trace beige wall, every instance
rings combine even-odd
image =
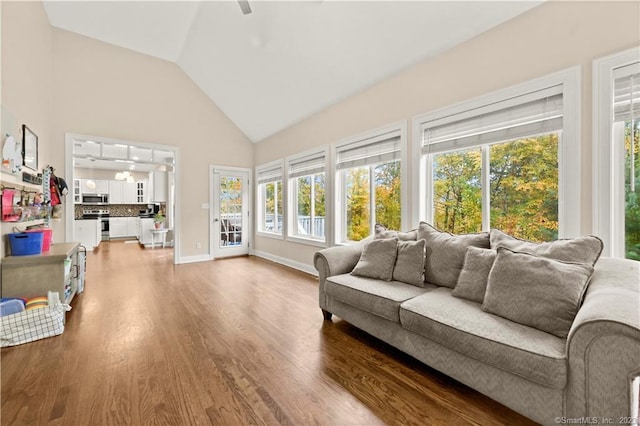
[[[208,165],[216,164],[250,168],[253,163],[253,146],[244,135],[198,87],[175,64],[58,29],[53,29],[54,66],[53,71],[54,105],[52,138],[58,146],[63,147],[65,132],[126,140],[175,146],[180,147],[179,186],[176,200],[181,209],[180,237],[181,257],[187,257],[208,254],[208,210],[202,209],[201,204],[209,202]],[[52,162],[62,167],[64,163],[63,149],[52,155]],[[196,248],[197,241],[202,242],[202,248]]]
[[[591,182],[592,178],[591,153],[591,69],[593,59],[640,45],[640,2],[547,2],[523,15],[432,59],[418,64],[298,124],[263,141],[256,146],[255,157],[256,164],[261,164],[315,147],[332,143],[340,139],[402,120],[408,120],[410,142],[412,117],[576,65],[582,66],[582,150],[580,159],[582,168],[582,230],[585,235],[591,233]],[[315,247],[256,237],[255,250],[311,266]]]
[[[42,4],[38,2],[0,2],[2,31],[1,32],[1,58],[2,62],[1,73],[1,127],[2,143],[6,133],[13,135],[16,140],[21,140],[21,127],[24,123],[39,137],[39,168],[49,165],[52,146],[51,136],[53,103],[52,96],[52,31]],[[12,224],[2,224],[3,242],[5,233],[12,232]],[[4,252],[4,244],[0,244],[0,257]]]

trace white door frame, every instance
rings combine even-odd
[[[218,235],[216,221],[218,211],[217,207],[219,202],[214,196],[215,191],[214,178],[215,172],[236,172],[247,173],[248,181],[246,184],[246,200],[243,202],[246,203],[248,216],[246,222],[246,232],[243,232],[243,238],[246,238],[247,246],[247,254],[249,254],[251,249],[250,245],[252,236],[253,214],[252,168],[246,168],[217,165],[210,165],[209,168],[209,201],[209,256],[211,260],[215,259],[216,244],[218,240]]]

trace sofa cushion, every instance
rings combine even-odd
[[[425,280],[430,283],[440,286],[452,288],[456,286],[459,275],[463,267],[467,247],[472,246],[483,248],[490,248],[489,233],[471,234],[464,234],[456,235],[441,231],[424,222],[421,222],[418,229],[418,239],[426,239]]]
[[[397,248],[397,257],[393,272],[393,280],[402,282],[420,287],[424,287],[424,270],[425,248],[425,240],[417,241],[398,241]]]
[[[400,320],[403,327],[459,353],[548,387],[561,389],[566,386],[567,374],[565,350],[566,340],[521,324],[484,312],[479,304],[462,299],[453,297],[449,289],[441,287],[402,303],[400,309]]]
[[[391,281],[394,267],[397,255],[397,238],[372,240],[364,247],[359,260],[352,272],[353,275],[379,279],[387,281]]]
[[[419,295],[433,288],[433,285],[426,288],[421,288],[411,285],[395,281],[387,282],[369,278],[355,276],[348,274],[343,274],[327,278],[325,285],[325,290],[327,294],[344,303],[394,322],[399,322],[399,307],[402,302]]]
[[[374,228],[374,239],[381,239],[398,238],[399,241],[417,241],[417,230],[413,230],[406,232],[402,232],[395,230],[389,230],[381,224],[376,224]]]
[[[598,237],[592,236],[557,240],[549,242],[538,243],[516,238],[496,229],[491,229],[490,234],[491,249],[506,248],[518,252],[522,252],[553,259],[569,262],[587,263],[594,266],[600,255],[603,249],[603,242]]]
[[[496,256],[496,250],[487,249],[483,249],[471,246],[467,248],[464,264],[456,286],[452,292],[453,296],[462,298],[473,301],[478,303],[482,303],[484,299],[487,285],[488,277]]]
[[[532,255],[527,253],[518,253],[499,247],[495,261],[488,278],[487,289],[482,307],[484,310],[522,324],[528,325],[562,338],[566,338],[582,301],[585,290],[594,270],[591,265],[583,263],[569,263]]]

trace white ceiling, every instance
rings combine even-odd
[[[383,79],[419,61],[438,54],[518,15],[541,3],[541,1],[425,1],[397,2],[364,1],[348,2],[319,0],[271,2],[250,0],[253,14],[243,15],[236,1],[175,2],[153,1],[132,2],[66,1],[44,0],[45,9],[53,26],[164,59],[175,62],[252,141],[258,142]]]

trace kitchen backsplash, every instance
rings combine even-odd
[[[114,204],[105,206],[87,205],[75,204],[74,217],[76,220],[83,215],[84,210],[94,210],[99,209],[104,210],[108,210],[111,217],[138,217],[140,209],[146,209],[146,204]],[[164,204],[160,206],[164,211]]]

